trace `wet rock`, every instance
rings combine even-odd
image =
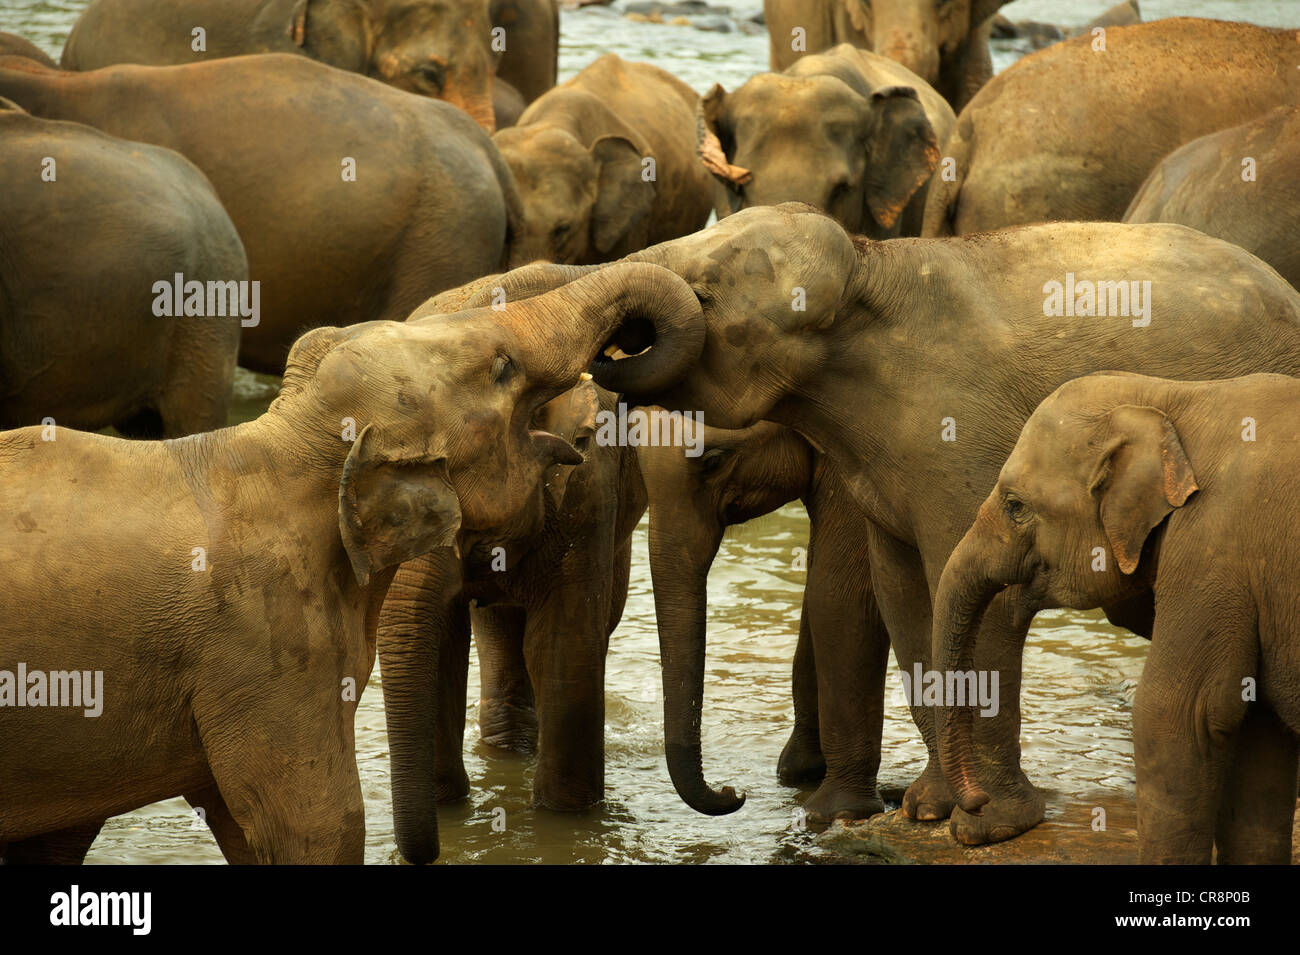
[[[951,836],[948,822],[917,822],[906,818],[900,810],[883,813],[861,823],[836,822],[814,840],[818,847],[851,857],[872,856],[897,864],[1137,864],[1136,802],[1117,799],[1114,793],[1097,793],[1094,797],[1067,797],[1048,791],[1045,820],[1032,830],[1013,839],[986,846],[968,847],[957,844]],[[1298,806],[1293,842],[1293,864],[1300,864],[1300,810]],[[1093,829],[1097,808],[1105,809],[1104,830]]]

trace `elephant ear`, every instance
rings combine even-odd
[[[344,328],[325,326],[308,331],[295,340],[289,351],[279,397],[292,396],[302,390],[307,381],[314,377],[324,357],[341,341],[349,335]]]
[[[1131,575],[1137,568],[1145,541],[1152,530],[1177,507],[1181,507],[1198,488],[1194,474],[1173,424],[1163,412],[1153,407],[1126,405],[1115,408],[1108,417],[1107,439],[1095,465],[1089,488],[1091,495],[1098,500],[1100,520],[1120,570]]]
[[[725,110],[727,93],[722,84],[715,84],[700,101],[697,108],[697,149],[702,163],[711,174],[731,187],[743,185],[753,179],[750,170],[731,165],[730,159],[735,149],[734,136]]]
[[[599,169],[596,201],[592,213],[591,238],[598,252],[606,256],[618,247],[630,252],[647,245],[651,215],[657,189],[657,181],[643,179],[642,151],[628,138],[617,134],[599,138],[591,147],[591,154]]]
[[[871,216],[883,229],[893,229],[914,193],[929,180],[940,159],[937,137],[914,88],[894,86],[876,90],[872,94],[867,146],[866,203]]]
[[[445,457],[390,455],[380,447],[381,439],[374,424],[368,424],[357,437],[345,461],[339,492],[339,526],[344,545],[359,585],[367,586],[373,574],[441,547],[452,545],[462,522],[459,501],[449,482]]]
[[[366,7],[357,0],[296,0],[287,25],[287,35],[291,42],[313,58],[339,68],[355,72],[366,72],[373,49],[374,31]]]

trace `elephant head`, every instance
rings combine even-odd
[[[588,147],[564,129],[541,122],[502,130],[492,138],[513,172],[523,208],[522,234],[512,240],[511,263],[521,265],[537,259],[579,264],[608,261],[646,246],[657,188],[656,181],[643,179],[643,157],[650,153],[635,131],[603,136]]]
[[[937,88],[940,84],[941,67],[945,62],[961,55],[971,38],[1009,0],[871,0],[832,0],[843,8],[836,18],[845,20],[855,34],[865,39],[864,46],[903,65]]]
[[[466,111],[489,133],[496,127],[492,99],[492,82],[498,54],[492,51],[489,0],[296,0],[284,28],[291,43],[313,58],[344,69],[359,72],[409,92],[442,99]],[[269,6],[263,17],[280,8],[279,4]]]
[[[811,448],[791,430],[765,421],[740,431],[721,430],[689,421],[696,447],[705,448],[698,457],[688,457],[679,446],[638,447],[638,460],[647,491],[650,510],[649,552],[660,643],[664,690],[665,748],[668,769],[677,792],[691,808],[713,816],[737,811],[745,801],[730,786],[714,791],[703,775],[701,733],[707,627],[707,579],[726,527],[764,515],[807,492],[813,467]]]
[[[989,497],[944,568],[935,599],[933,660],[947,673],[972,671],[978,625],[991,601],[1006,589],[1025,617],[1052,606],[1088,609],[1119,603],[1149,588],[1156,528],[1197,490],[1196,479],[1175,427],[1163,411],[1145,404],[1115,404],[1115,391],[1138,376],[1095,375],[1073,380],[1048,397],[1028,420]],[[944,715],[938,738],[943,769],[963,810],[974,813],[989,799],[978,784],[972,737],[974,706],[952,706]]]
[[[939,139],[915,88],[898,85],[871,88],[849,70],[834,69],[826,56],[827,72],[821,72],[810,57],[781,74],[758,74],[733,93],[716,84],[699,105],[699,144],[702,161],[721,185],[723,200],[716,203],[719,218],[746,207],[798,200],[826,211],[850,231],[884,239],[898,234],[902,211],[930,178],[939,160]]]

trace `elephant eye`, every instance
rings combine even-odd
[[[501,384],[505,382],[510,376],[512,369],[512,363],[510,357],[506,355],[497,355],[493,363],[491,371],[491,378],[494,383]]]
[[[418,70],[420,77],[426,82],[435,87],[441,93],[445,84],[445,66],[438,62],[434,61],[421,66]]]
[[[1004,508],[1009,518],[1015,523],[1022,524],[1028,521],[1031,513],[1029,507],[1017,498],[1009,496],[1005,499]]]

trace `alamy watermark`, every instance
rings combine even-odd
[[[260,321],[260,281],[185,281],[183,273],[175,273],[171,281],[163,280],[153,283],[152,290],[155,296],[152,308],[154,315],[160,317],[177,317],[186,316],[211,317],[240,316],[242,327],[256,327]]]
[[[26,663],[19,662],[16,671],[0,670],[0,707],[64,707],[83,708],[85,718],[99,717],[103,710],[103,671],[28,670]]]
[[[1131,317],[1133,327],[1145,327],[1151,323],[1151,281],[1104,281],[1076,280],[1073,272],[1066,274],[1064,283],[1052,279],[1045,283],[1042,290],[1045,296],[1043,314],[1050,317],[1074,316],[1119,317]]]
[[[920,662],[915,662],[911,673],[901,671],[904,696],[910,706],[949,707],[980,706],[980,716],[995,717],[999,710],[999,674],[997,670],[941,671],[924,671]]]
[[[595,438],[597,445],[604,447],[683,447],[685,457],[699,457],[703,452],[703,412],[666,411],[658,408],[648,409],[636,408],[629,412],[626,404],[620,403],[615,411],[601,409],[595,419],[597,427]]]

